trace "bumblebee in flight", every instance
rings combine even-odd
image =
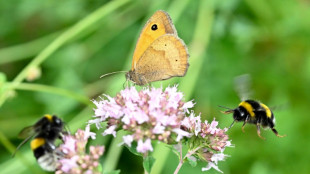
[[[265,138],[261,136],[260,128],[261,126],[265,129],[270,128],[276,136],[281,137],[287,136],[286,135],[285,136],[279,135],[277,131],[274,127],[275,127],[275,118],[273,113],[269,107],[262,103],[258,101],[255,100],[245,99],[249,97],[247,97],[250,93],[248,90],[249,79],[250,79],[249,75],[244,75],[240,76],[235,79],[235,83],[236,89],[239,94],[239,96],[242,100],[238,107],[234,109],[230,109],[222,106],[219,106],[227,109],[229,109],[225,111],[221,111],[222,113],[227,114],[233,113],[233,117],[234,121],[233,122],[230,126],[229,129],[233,126],[235,122],[243,122],[242,129],[243,133],[244,131],[244,127],[246,123],[252,124],[256,124],[257,132],[258,136],[262,139],[266,139]]]
[[[62,139],[63,134],[68,133],[64,129],[64,124],[62,120],[56,116],[48,115],[45,115],[33,125],[25,128],[19,133],[18,138],[26,138],[17,148],[17,150],[24,144],[33,137],[34,137],[30,144],[31,148],[36,159],[41,168],[47,171],[55,171],[56,167],[56,164],[60,155],[55,152],[56,147],[54,143],[56,139]]]

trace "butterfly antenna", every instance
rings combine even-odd
[[[99,77],[102,78],[106,76],[118,73],[126,73],[128,71],[115,71],[117,72],[113,72],[105,74]]]

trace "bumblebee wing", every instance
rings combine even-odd
[[[26,127],[23,129],[21,131],[18,135],[18,138],[23,139],[33,136],[35,133],[36,135],[34,128],[34,126],[28,126],[30,127]]]
[[[71,135],[71,133],[69,132],[71,132],[68,125],[66,124],[68,123],[63,122],[64,126],[62,133],[62,136],[67,135]]]
[[[243,101],[247,99],[250,99],[253,93],[250,87],[251,85],[251,76],[248,74],[245,74],[235,77],[234,83],[235,89],[241,101]]]
[[[28,137],[20,143],[12,155],[12,157],[14,157],[17,151],[27,142],[33,137],[37,134],[34,134]]]

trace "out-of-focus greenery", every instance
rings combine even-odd
[[[219,120],[221,127],[228,127],[232,121],[231,116],[221,114],[218,105],[237,107],[239,100],[233,86],[234,77],[246,73],[252,76],[253,99],[258,99],[271,107],[276,106],[274,113],[277,119],[276,127],[280,134],[287,134],[286,138],[278,138],[269,130],[261,132],[266,141],[257,138],[255,125],[247,125],[243,134],[240,123],[235,125],[228,133],[235,147],[225,151],[230,157],[218,165],[226,173],[249,173],[253,174],[270,173],[309,173],[310,139],[310,118],[309,114],[310,92],[310,3],[305,0],[204,0],[138,1],[116,0],[112,1],[92,0],[67,0],[63,1],[45,0],[8,1],[2,0],[0,4],[0,124],[0,173],[44,173],[37,165],[28,144],[22,147],[15,158],[11,158],[11,154],[21,141],[16,138],[18,133],[23,127],[33,124],[45,113],[56,114],[66,122],[72,131],[85,127],[85,122],[93,116],[92,105],[89,101],[104,93],[113,95],[122,88],[125,81],[124,74],[112,75],[99,79],[100,75],[111,72],[130,69],[131,57],[140,31],[147,19],[158,9],[166,10],[171,16],[180,36],[189,47],[190,59],[190,66],[186,77],[173,79],[163,82],[164,86],[179,81],[187,99],[196,99],[195,113],[201,112],[203,118],[211,121],[214,117]],[[103,167],[107,169],[121,169],[122,173],[143,173],[142,160],[126,150],[111,145],[111,137],[103,138],[99,135],[92,144],[101,143],[107,145]],[[159,147],[155,151],[157,159],[152,173],[172,173],[177,165],[177,157],[165,147]],[[24,80],[29,74],[24,68],[28,65],[27,70],[41,70],[41,77],[29,82]],[[197,173],[201,171],[202,164],[195,168],[185,164],[179,173]],[[163,83],[157,82],[152,85],[159,86]],[[216,173],[213,169],[209,173]]]

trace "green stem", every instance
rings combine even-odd
[[[60,34],[60,32],[56,32],[51,34],[29,42],[13,46],[5,48],[0,49],[0,64],[10,63],[11,62],[26,59],[36,55],[39,51],[43,49],[54,39]]]
[[[116,168],[119,158],[120,155],[124,147],[125,146],[120,146],[118,145],[122,142],[122,138],[125,134],[125,132],[123,131],[119,131],[117,134],[117,135],[113,140],[111,144],[109,149],[108,150],[106,155],[106,159],[103,163],[103,172],[101,173],[104,173],[112,171]]]
[[[195,151],[197,151],[202,147],[198,147],[194,149],[187,152],[187,153],[184,157],[183,159],[181,154],[181,157],[179,163],[175,171],[174,170],[174,174],[178,174],[178,172],[179,172],[181,168],[184,163],[184,161],[195,153],[197,152]]]
[[[17,150],[15,146],[10,142],[4,134],[0,131],[0,141],[3,146],[12,154]],[[30,162],[21,155],[17,153],[15,156],[20,160],[22,161],[22,163],[28,167],[29,170],[30,168],[31,173],[33,173],[37,174],[41,173],[40,171],[32,167]],[[2,172],[4,172],[3,170]]]
[[[69,90],[64,89],[50,86],[37,84],[25,83],[21,83],[17,86],[16,86],[12,83],[7,83],[9,89],[25,90],[34,91],[38,91],[50,93],[56,94],[74,99],[88,106],[93,106],[92,102],[88,98],[83,95],[80,95]]]
[[[187,75],[181,80],[187,83],[180,83],[179,90],[184,92],[186,100],[189,100],[193,93],[197,82],[199,81],[199,76],[204,64],[203,62],[207,59],[206,54],[205,55],[210,39],[211,32],[214,16],[214,0],[204,1],[206,0],[201,0],[199,6],[197,22],[192,41],[189,46],[189,50],[191,50],[190,57],[190,66]]]
[[[28,71],[31,67],[37,67],[59,48],[76,36],[89,27],[96,24],[98,21],[112,12],[116,9],[129,2],[129,0],[114,0],[116,1],[112,1],[98,9],[67,30],[58,37],[49,45],[32,60],[16,77],[13,81],[14,85],[15,86],[16,86],[24,80],[27,75]],[[8,95],[4,94],[0,96],[0,107],[6,99]],[[5,93],[8,92],[7,90]]]
[[[199,79],[199,74],[202,68],[203,62],[205,59],[205,52],[207,48],[209,43],[212,25],[213,20],[214,4],[214,0],[209,1],[201,0],[199,6],[197,23],[195,29],[194,33],[193,38],[189,46],[190,55],[191,55],[189,59],[190,65],[188,72],[186,76],[182,78],[181,82],[179,84],[179,90],[183,92],[185,95],[186,100],[189,100],[193,93],[196,85]],[[153,156],[157,159],[160,158],[160,160],[156,160],[153,169],[151,173],[154,174],[159,174],[167,163],[167,159],[169,155],[169,149],[161,144],[158,144],[155,149]]]

